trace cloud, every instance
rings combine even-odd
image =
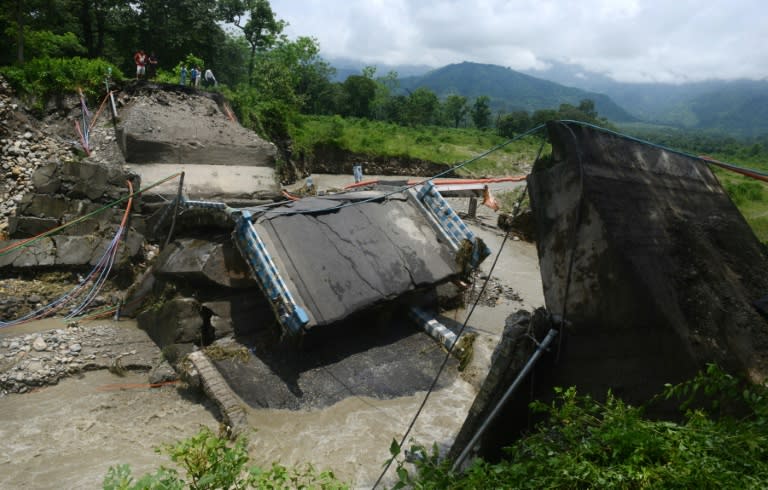
[[[621,81],[657,81],[676,82],[718,78],[765,78],[768,57],[768,10],[762,0],[438,0],[324,0],[272,0],[272,6],[277,16],[291,23],[287,31],[290,36],[307,35],[317,38],[325,57],[346,57],[376,64],[424,64],[436,67],[463,61],[497,64],[515,69],[542,69],[549,60],[578,64],[585,70],[600,72]]]

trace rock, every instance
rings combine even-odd
[[[38,352],[46,350],[48,346],[45,340],[40,336],[38,336],[34,341],[32,345],[35,351],[39,351]]]
[[[69,351],[72,352],[79,352],[83,349],[82,348],[81,344],[77,343],[76,343],[69,346]]]
[[[160,308],[147,310],[138,315],[137,320],[139,327],[147,331],[150,337],[161,347],[177,343],[187,343],[200,344],[202,340],[203,319],[200,313],[200,304],[194,298],[177,298],[164,303]]]
[[[178,379],[178,375],[171,365],[167,361],[163,361],[162,363],[157,366],[150,372],[149,377],[149,383],[152,385],[160,384],[172,381],[176,381]]]

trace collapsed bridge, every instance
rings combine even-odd
[[[290,333],[297,334],[317,326],[337,322],[356,312],[416,290],[458,278],[477,266],[491,251],[474,235],[430,182],[404,189],[348,192],[329,196],[307,198],[281,205],[253,210],[236,210],[218,203],[187,201],[185,207],[216,207],[237,217],[233,238],[272,305],[282,326]]]

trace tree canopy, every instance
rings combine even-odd
[[[114,0],[0,0],[0,36],[7,49],[0,51],[0,67],[11,82],[44,95],[77,86],[84,80],[99,81],[98,70],[115,67],[115,76],[134,74],[133,53],[139,49],[156,54],[161,80],[178,82],[182,65],[214,70],[220,84],[217,90],[225,91],[242,120],[269,137],[285,139],[287,123],[298,114],[337,115],[385,121],[408,126],[439,125],[453,127],[470,126],[485,130],[493,125],[489,95],[472,97],[453,92],[442,99],[428,87],[402,88],[396,71],[377,77],[375,66],[370,66],[340,82],[331,81],[336,71],[321,56],[318,40],[304,35],[290,40],[283,32],[287,24],[273,9],[268,0],[136,0],[129,2]],[[594,101],[584,99],[578,107],[567,104],[531,114],[522,111],[499,115],[495,121],[499,134],[510,135],[548,118],[561,117],[597,121]]]

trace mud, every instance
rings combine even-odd
[[[153,448],[196,434],[202,424],[217,429],[216,411],[206,399],[172,385],[160,388],[148,388],[146,373],[129,373],[122,377],[103,370],[91,372],[61,381],[58,385],[46,387],[25,395],[12,395],[0,398],[0,411],[3,415],[3,422],[0,426],[0,488],[32,489],[99,488],[110,466],[127,463],[133,467],[135,474],[143,474],[171,461],[154,454]]]

